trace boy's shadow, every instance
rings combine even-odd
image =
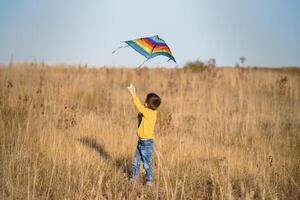
[[[116,159],[115,159],[106,151],[102,145],[97,143],[95,139],[87,137],[83,137],[77,140],[79,141],[79,142],[93,150],[100,156],[107,161],[112,163],[115,166],[122,172],[128,174],[129,174],[130,168],[130,161],[129,157],[124,157]]]

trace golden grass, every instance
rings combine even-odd
[[[194,73],[181,69],[144,69],[138,70],[121,68],[117,69],[103,68],[96,69],[60,66],[52,67],[35,64],[19,64],[11,67],[0,68],[0,168],[0,199],[298,199],[300,192],[300,70],[248,69],[224,68],[208,70]],[[127,178],[136,146],[136,112],[126,87],[131,81],[136,85],[139,97],[143,99],[148,92],[154,91],[162,97],[156,129],[155,150],[153,165],[156,184],[151,188],[144,186],[142,179],[136,184],[129,184]]]

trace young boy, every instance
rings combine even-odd
[[[153,93],[149,93],[146,97],[146,99],[143,106],[136,94],[135,87],[131,84],[128,89],[132,96],[135,105],[139,112],[138,117],[139,122],[138,123],[138,132],[137,130],[138,140],[137,147],[135,155],[133,162],[132,171],[132,176],[130,177],[130,181],[135,181],[139,175],[140,163],[142,160],[144,168],[146,172],[146,185],[151,186],[153,182],[152,165],[152,156],[154,144],[153,141],[154,137],[153,133],[156,120],[156,113],[157,113],[156,109],[160,106],[161,102],[160,98],[157,94]]]

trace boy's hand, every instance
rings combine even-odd
[[[131,83],[127,88],[132,95],[135,95],[136,94],[136,90],[134,85]]]

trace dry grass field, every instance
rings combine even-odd
[[[300,69],[265,69],[217,68],[198,72],[180,69],[155,69],[97,68],[60,66],[50,67],[45,65],[32,63],[33,64],[17,64],[0,68],[0,199],[300,199]],[[127,178],[136,147],[137,112],[126,87],[131,82],[136,85],[139,98],[143,99],[147,93],[154,91],[162,97],[162,104],[158,112],[158,118],[155,130],[155,151],[153,165],[155,180],[153,187],[145,187],[142,175],[137,184],[130,184]]]

